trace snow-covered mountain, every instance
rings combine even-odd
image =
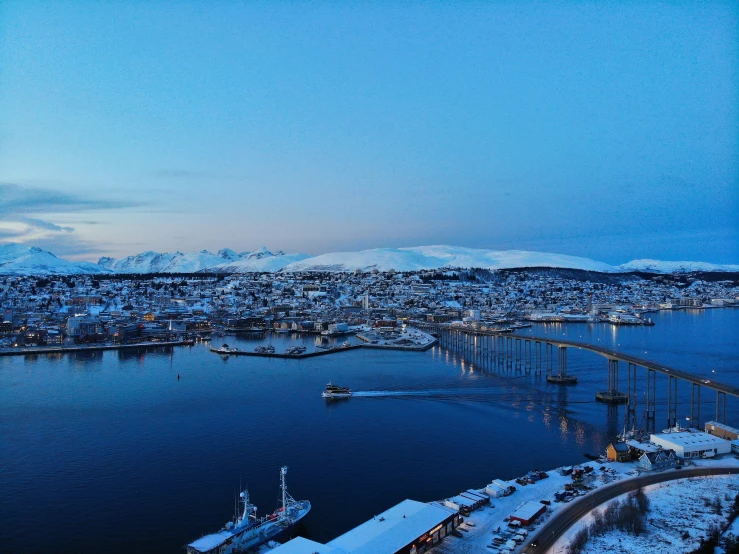
[[[391,249],[382,248],[353,252],[344,252],[324,254],[285,266],[284,271],[368,271],[376,269],[380,271],[411,271],[444,268],[442,267],[500,269],[522,267],[547,267],[570,268],[604,272],[614,272],[613,266],[586,258],[565,255],[514,250],[504,251],[486,250],[442,245]]]
[[[54,254],[36,247],[31,247],[19,244],[11,243],[0,246],[0,274],[40,275],[59,274],[63,275],[74,274],[90,274],[109,273],[104,267],[88,262],[73,262],[58,258]]]
[[[180,252],[168,253],[161,253],[150,251],[116,260],[108,257],[100,258],[97,264],[116,273],[182,273],[209,272],[213,270],[217,272],[231,272],[278,271],[287,264],[309,257],[303,254],[285,256],[283,252],[272,253],[264,246],[252,252],[238,253],[230,249],[223,249],[214,254],[207,250],[185,253]]]
[[[280,271],[290,264],[299,262],[308,258],[308,254],[285,254],[280,251],[272,255],[259,257],[255,256],[221,264],[210,268],[204,271],[211,273],[242,273],[265,272],[276,272]]]
[[[698,271],[739,272],[739,265],[723,265],[700,262],[673,262],[642,259],[615,266],[587,258],[567,255],[515,250],[498,251],[441,245],[401,248],[382,248],[353,252],[328,253],[312,257],[305,254],[285,254],[281,251],[272,252],[263,247],[251,252],[238,253],[230,249],[223,249],[214,254],[209,251],[162,253],[150,251],[119,259],[104,257],[95,264],[87,262],[69,262],[43,250],[18,244],[0,245],[0,274],[40,274],[151,273],[229,273],[321,271],[347,272],[356,271],[411,271],[447,268],[470,268],[503,269],[526,267],[552,267],[614,273],[641,271],[656,273],[678,273]]]
[[[669,261],[663,261],[647,259],[639,259],[617,266],[616,269],[621,272],[640,271],[654,273],[662,273],[667,274],[671,273],[706,272],[739,272],[739,265],[725,264],[714,264],[705,262]]]

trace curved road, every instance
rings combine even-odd
[[[692,477],[739,474],[739,467],[704,467],[666,471],[617,482],[597,489],[558,511],[538,532],[531,536],[531,543],[538,538],[539,544],[535,547],[529,545],[522,550],[522,554],[539,554],[548,551],[554,544],[569,528],[597,506],[620,495],[636,490],[640,487],[668,481]]]

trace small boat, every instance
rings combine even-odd
[[[352,346],[350,342],[348,341],[344,341],[341,346],[344,348],[348,348]]]
[[[211,348],[211,351],[216,353],[228,355],[229,354],[236,354],[244,352],[239,349],[234,347],[230,347],[225,343],[219,348]]]
[[[322,393],[322,398],[347,398],[352,396],[352,391],[348,388],[342,387],[335,385],[330,382],[330,383],[326,385],[326,389]]]

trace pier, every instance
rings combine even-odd
[[[726,422],[726,396],[739,397],[739,388],[610,348],[582,342],[553,338],[526,336],[474,329],[453,325],[414,321],[412,325],[437,337],[442,347],[469,357],[491,363],[495,368],[524,374],[545,375],[547,382],[563,385],[576,384],[576,377],[567,372],[567,350],[574,348],[595,353],[607,359],[607,377],[606,388],[595,393],[596,400],[610,404],[626,404],[626,428],[637,428],[637,399],[640,394],[645,394],[644,414],[648,428],[655,429],[657,397],[657,374],[665,376],[667,383],[667,428],[675,427],[678,423],[678,381],[690,386],[690,425],[697,427],[700,421],[701,390],[706,389],[715,393],[715,421]],[[626,391],[619,390],[619,375],[620,363],[627,367]],[[638,390],[638,367],[646,371],[643,390]]]
[[[25,356],[49,354],[61,354],[81,352],[100,351],[126,350],[147,349],[161,347],[181,346],[188,344],[184,341],[168,341],[166,342],[145,342],[132,344],[92,345],[56,346],[51,347],[47,346],[27,347],[0,348],[0,356]]]
[[[300,354],[274,353],[264,352],[252,352],[241,350],[233,352],[219,352],[218,349],[211,348],[210,351],[223,356],[246,356],[270,358],[295,359],[302,359],[326,355],[334,353],[354,350],[364,347],[360,344],[343,347],[316,350],[312,352],[307,352]]]

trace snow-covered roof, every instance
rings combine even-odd
[[[302,537],[297,537],[292,540],[282,545],[275,549],[271,550],[269,554],[342,554],[337,550],[327,545],[324,545]]]
[[[711,445],[728,443],[726,440],[707,433],[699,432],[677,432],[675,433],[655,434],[650,436],[650,440],[658,444],[670,444],[691,450],[696,447],[706,447]]]
[[[626,441],[627,445],[644,452],[657,452],[659,449],[659,447],[653,444],[644,442],[640,442],[632,439]]]
[[[395,552],[409,544],[422,535],[433,529],[454,514],[454,512],[437,504],[429,504],[407,499],[379,515],[348,532],[329,542],[328,545],[334,547],[347,554],[376,554],[384,552]]]
[[[529,520],[533,518],[538,514],[544,509],[546,508],[543,504],[536,502],[527,501],[518,506],[515,511],[510,517],[513,518],[518,518],[524,520]]]
[[[188,545],[188,547],[203,553],[208,552],[224,543],[225,541],[234,536],[231,532],[223,530],[216,533],[204,536]]]
[[[739,429],[726,425],[726,424],[714,421],[709,421],[705,423],[705,427],[709,429],[709,426],[715,427],[729,432],[734,433],[739,435]]]

